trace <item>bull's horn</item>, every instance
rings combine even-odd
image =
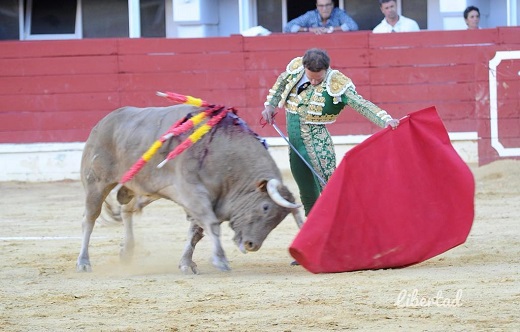
[[[269,195],[274,202],[283,207],[289,208],[290,209],[294,209],[300,207],[300,205],[295,203],[290,202],[281,196],[281,195],[278,190],[278,186],[281,184],[279,180],[275,179],[270,179],[267,183],[267,184],[266,188]]]
[[[299,229],[303,226],[303,218],[299,209],[293,209],[292,212],[291,212],[294,218]]]

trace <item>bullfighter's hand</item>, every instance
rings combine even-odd
[[[274,109],[272,106],[266,106],[264,110],[262,112],[262,116],[265,121],[270,124],[272,124],[274,121],[275,110]]]
[[[388,128],[386,127],[391,126],[392,129],[396,129],[397,128],[399,124],[399,120],[397,119],[392,119],[394,118],[387,120],[385,124],[385,128]]]

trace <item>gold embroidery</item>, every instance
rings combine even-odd
[[[292,102],[288,102],[284,105],[286,106],[286,110],[293,113],[297,113],[298,111],[298,105]]]
[[[278,107],[283,107],[284,104],[288,98],[292,99],[293,100],[291,95],[296,95],[296,90],[295,86],[299,80],[304,76],[303,66],[301,72],[297,73],[293,75],[287,75],[286,79],[287,81],[284,90],[281,94],[281,99],[280,99]],[[294,59],[291,63],[295,61],[297,59]]]
[[[338,116],[337,114],[316,115],[315,115],[307,113],[304,119],[305,123],[331,123],[335,122]]]
[[[335,122],[339,114],[327,114],[323,115],[323,109],[327,100],[324,95],[325,91],[324,87],[322,85],[318,85],[306,90],[299,95],[295,95],[296,87],[293,87],[292,91],[289,95],[285,104],[286,111],[293,114],[299,114],[302,118],[302,123],[313,124],[329,124]]]
[[[336,165],[334,146],[331,138],[325,126],[315,125],[310,125],[306,123],[301,123],[300,126],[301,137],[303,141],[309,160],[315,171],[327,182],[335,169]]]
[[[287,66],[286,71],[290,74],[296,74],[303,70],[303,61],[302,57],[298,57],[291,60],[291,61]]]
[[[351,79],[346,76],[342,73],[337,70],[331,70],[326,79],[326,89],[330,96],[334,97],[338,97],[344,93],[350,86],[354,87],[354,85],[351,80]],[[335,103],[337,98],[334,98]]]
[[[309,112],[313,112],[312,113],[321,115],[321,114],[323,110],[323,106],[313,104],[309,104],[308,107]]]
[[[301,97],[296,94],[296,86],[293,86],[293,87],[288,96],[286,101],[285,102],[281,107],[285,105],[286,110],[292,113],[296,113],[300,111],[297,106],[301,104]]]

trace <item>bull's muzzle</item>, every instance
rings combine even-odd
[[[260,249],[260,245],[258,245],[251,241],[245,241],[244,244],[244,248],[248,251],[252,251],[250,252],[256,251]]]

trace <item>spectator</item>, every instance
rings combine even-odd
[[[353,31],[358,30],[358,24],[343,10],[334,6],[333,0],[317,0],[316,5],[317,9],[309,11],[302,15],[288,22],[283,31],[287,33],[310,32],[317,34],[330,33],[337,31]]]
[[[470,6],[465,9],[463,14],[467,27],[468,30],[480,29],[479,25],[480,23],[480,12],[478,8],[474,6]]]
[[[385,17],[373,30],[374,33],[406,32],[416,31],[420,30],[417,22],[413,20],[402,15],[398,15],[397,10],[397,5],[395,0],[379,0],[380,8],[382,12]]]

